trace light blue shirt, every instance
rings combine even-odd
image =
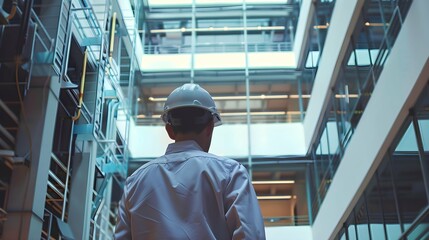
[[[165,155],[144,165],[137,170],[127,179],[122,198],[119,206],[118,221],[115,232],[116,239],[215,239],[265,239],[264,225],[254,189],[249,179],[247,171],[241,164],[234,160],[217,156],[203,151],[194,140],[169,144]]]

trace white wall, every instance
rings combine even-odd
[[[266,235],[266,239],[269,240],[311,240],[313,239],[312,235],[311,228],[310,226],[280,226],[278,227],[266,227],[265,229]]]
[[[191,70],[191,54],[144,54],[141,58],[141,70],[147,72],[166,71]],[[245,58],[245,53],[202,53],[200,54],[195,54],[195,70],[212,70],[219,69],[223,70],[228,69],[244,69],[246,65]],[[249,68],[255,69],[260,68],[296,68],[295,55],[293,52],[259,52],[255,53],[249,53]]]
[[[280,124],[254,124],[251,126],[252,150],[252,156],[263,155],[273,156],[284,155],[305,155],[304,137],[302,124],[298,123],[282,123]],[[168,137],[163,126],[136,126],[132,123],[130,134],[130,147],[132,158],[143,157],[157,157],[163,155],[168,144],[172,142]],[[243,124],[225,124],[215,128],[210,152],[218,155],[232,157],[248,157],[248,148],[247,125]],[[117,124],[121,125],[121,121]]]

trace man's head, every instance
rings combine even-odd
[[[209,149],[212,135],[213,127],[221,124],[221,120],[219,114],[216,109],[215,103],[210,95],[207,91],[196,84],[185,84],[180,87],[176,88],[168,97],[164,107],[164,112],[161,119],[166,123],[166,129],[171,139],[178,141],[187,140],[195,140],[206,152]]]

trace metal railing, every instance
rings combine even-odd
[[[296,216],[282,216],[268,217],[264,217],[264,221],[265,225],[270,226],[298,226],[309,225],[309,219],[308,215],[298,215]]]
[[[3,199],[0,198],[0,201],[2,201],[2,205],[0,205],[0,237],[3,230],[3,224],[7,219],[7,211],[5,210],[6,206],[6,200],[8,196],[8,188],[7,184],[1,181],[0,182],[0,192],[4,191],[0,194],[3,195]]]
[[[116,216],[104,203],[101,207],[101,212],[105,213],[108,212],[108,214],[99,214],[93,219],[91,219],[91,230],[92,230],[90,234],[92,239],[107,239],[105,240],[113,239],[114,228],[115,228],[114,224],[110,221],[113,216]]]
[[[55,233],[54,228],[55,215],[51,212],[49,210],[45,209],[44,211],[43,222],[43,227],[41,235],[41,239],[51,240],[56,239],[55,236],[55,235],[59,235]]]
[[[47,52],[53,50],[53,48],[55,40],[48,32],[44,25],[33,9],[31,11],[31,20],[37,25],[35,37],[40,41],[35,41],[37,51],[42,52]],[[41,49],[37,49],[37,44],[40,44]],[[18,7],[18,13],[21,14],[21,11]]]
[[[51,152],[51,165],[50,169],[48,173],[48,190],[46,196],[46,200],[48,204],[52,207],[52,209],[56,211],[57,216],[62,216],[65,210],[63,206],[65,205],[64,202],[68,202],[66,198],[65,200],[66,190],[68,191],[68,187],[66,185],[66,179],[62,179],[61,175],[62,176],[67,176],[67,168],[55,154]],[[52,170],[55,169],[55,171]]]
[[[81,40],[86,47],[88,52],[88,60],[89,64],[97,64],[101,63],[102,51],[102,41],[103,33],[98,21],[93,11],[92,7],[86,7],[82,8],[72,8],[73,23],[77,32],[77,38]]]
[[[244,52],[245,50],[245,43],[208,43],[206,44],[197,44],[195,47],[195,53],[221,53]],[[179,54],[192,53],[192,45],[146,45],[144,48],[144,54]],[[249,52],[279,52],[292,51],[292,44],[289,42],[284,42],[280,43],[248,43],[247,46]]]
[[[64,63],[68,58],[68,49],[69,45],[68,40],[70,36],[70,28],[69,15],[71,0],[63,0],[58,2],[58,4],[35,4],[33,9],[37,9],[31,13],[33,21],[37,23],[38,27],[42,28],[41,32],[46,39],[42,39],[40,34],[37,38],[41,41],[43,50],[39,53],[46,53],[44,61],[48,61],[53,63],[53,68],[57,74],[61,74],[65,68]],[[44,8],[48,8],[52,9],[52,13],[49,12]],[[34,12],[40,12],[39,16]],[[47,42],[50,40],[51,38],[51,42]]]

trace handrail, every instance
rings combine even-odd
[[[53,191],[54,189],[54,192],[58,194],[61,198],[64,198],[64,194],[59,191],[50,181],[48,181],[48,185]]]
[[[36,36],[40,41],[45,51],[51,51],[53,47],[54,40],[47,31],[37,14],[35,13],[34,9],[31,9],[31,17],[35,24],[37,24],[37,30],[41,29],[42,32],[49,41],[49,43],[45,43],[43,40],[41,35],[36,32]],[[22,15],[22,12],[20,8],[17,8],[16,11],[19,15]],[[47,44],[51,45],[48,48]]]
[[[109,62],[112,62],[114,46],[114,40],[116,24],[116,17],[117,13],[115,12],[114,11],[112,18],[111,28],[110,35],[110,40],[109,45],[110,43],[109,52]]]
[[[78,120],[80,118],[82,105],[84,92],[84,88],[85,82],[86,74],[87,58],[88,54],[87,50],[85,50],[83,63],[83,67],[81,81],[81,85],[79,95],[79,102],[77,108],[77,115],[73,116],[72,119],[74,121]]]
[[[299,215],[297,216],[275,216],[269,217],[271,216],[265,217],[263,218],[265,222],[276,225],[294,226],[301,225],[309,225],[309,219],[308,215]]]
[[[53,180],[63,188],[65,187],[65,184],[53,173],[50,169],[48,175],[53,178]]]
[[[65,171],[67,171],[67,168],[65,166],[58,158],[54,153],[51,153],[51,157],[58,165],[59,166]]]
[[[204,44],[196,44],[195,48],[196,53],[232,52],[243,52],[245,44],[243,43],[208,43]],[[191,53],[191,45],[145,45],[143,50],[145,54],[170,54]],[[292,51],[292,44],[287,42],[280,43],[247,43],[249,52],[275,52]]]
[[[7,214],[6,210],[0,207],[0,222],[2,221],[6,221],[7,219]]]

